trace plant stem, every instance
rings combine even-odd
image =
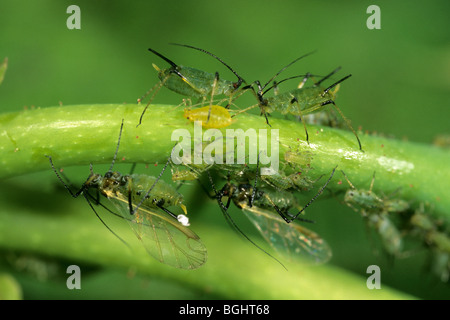
[[[37,109],[1,115],[0,149],[2,153],[0,172],[0,177],[4,178],[37,171],[50,169],[49,162],[45,155],[51,155],[57,167],[106,163],[111,162],[116,146],[121,119],[125,119],[118,160],[124,162],[151,163],[166,161],[174,144],[170,137],[175,129],[186,129],[194,136],[193,124],[182,117],[182,110],[173,106],[151,106],[144,117],[142,125],[136,128],[143,106],[131,105],[75,105],[69,106]],[[271,127],[267,126],[263,118],[248,114],[240,114],[233,125],[220,131],[224,132],[229,128],[246,130],[251,127],[257,131],[264,129],[279,129],[280,155],[282,166],[286,151],[312,152],[313,156],[310,173],[312,179],[324,174],[329,174],[335,166],[344,171],[354,185],[359,188],[368,188],[374,172],[377,172],[373,191],[387,194],[397,191],[402,198],[410,201],[416,205],[421,202],[428,202],[434,205],[435,211],[449,221],[450,199],[447,195],[450,188],[450,150],[421,144],[367,135],[360,135],[364,152],[358,150],[355,138],[351,132],[324,127],[308,126],[310,145],[305,142],[305,133],[302,125],[296,122],[276,119],[271,119]],[[348,186],[339,173],[328,187],[331,191],[347,190]],[[297,160],[302,161],[300,157],[290,161],[291,166]]]
[[[130,270],[159,279],[174,281],[203,295],[207,295],[227,299],[411,299],[411,296],[383,286],[381,290],[369,290],[366,286],[366,279],[352,274],[332,265],[313,266],[300,263],[286,264],[287,271],[272,259],[228,230],[209,225],[204,225],[193,216],[193,228],[208,248],[208,259],[205,265],[198,269],[189,271],[172,268],[151,258],[139,243],[126,223],[108,224],[118,234],[127,241],[132,250],[123,244],[99,222],[84,201],[69,200],[62,205],[35,204],[32,209],[23,202],[3,205],[0,209],[0,247],[4,250],[13,250],[42,256],[62,259],[69,265],[97,265],[125,270]],[[22,188],[15,186],[0,186],[1,193],[0,199],[11,197],[5,195]],[[55,202],[55,195],[37,191],[39,198],[42,202]],[[83,267],[81,273],[81,294],[83,291]],[[68,199],[65,193],[57,195]]]
[[[276,263],[267,263],[267,257],[251,246],[243,246],[241,242],[228,238],[224,231],[197,223],[195,229],[208,247],[209,259],[205,266],[195,271],[176,270],[154,261],[144,252],[132,254],[97,221],[76,214],[56,215],[45,214],[48,208],[42,211],[8,205],[8,197],[4,196],[5,203],[2,207],[0,217],[0,246],[8,249],[23,250],[106,265],[126,267],[133,265],[140,271],[178,281],[229,298],[261,299],[338,298],[410,298],[393,290],[368,290],[364,279],[347,273],[331,265],[309,267],[301,265],[289,266],[289,275]],[[45,155],[51,155],[57,167],[106,163],[110,164],[116,147],[120,122],[125,119],[117,162],[152,163],[166,161],[174,144],[170,137],[175,129],[186,129],[193,135],[193,124],[182,117],[182,111],[172,106],[151,106],[144,117],[142,125],[136,128],[143,106],[129,105],[80,105],[37,109],[0,115],[0,149],[2,153],[0,177],[5,178],[43,170],[50,170],[50,164]],[[287,151],[312,152],[309,175],[313,178],[330,172],[335,166],[344,171],[355,186],[368,188],[374,171],[377,175],[373,191],[387,194],[398,189],[402,198],[418,203],[425,201],[433,203],[438,214],[447,220],[450,209],[450,200],[447,193],[450,188],[450,151],[430,146],[360,134],[364,152],[359,151],[355,138],[351,132],[316,126],[308,126],[310,145],[304,141],[305,135],[303,126],[297,122],[273,119],[269,128],[262,117],[242,113],[231,126],[226,129],[279,129],[280,155],[283,170],[288,170],[284,158]],[[341,176],[333,179],[328,188],[334,192],[348,188]],[[290,166],[305,165],[300,156],[289,160]],[[241,261],[240,272],[236,272],[236,261]],[[224,252],[236,255],[231,258],[224,258]]]

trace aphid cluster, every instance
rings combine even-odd
[[[372,178],[369,189],[356,188],[350,181],[343,171],[341,171],[343,176],[348,183],[350,187],[345,193],[344,199],[344,203],[357,212],[365,219],[367,226],[378,234],[384,251],[391,257],[400,258],[404,258],[419,251],[421,247],[427,249],[430,256],[429,261],[429,268],[442,282],[448,282],[450,277],[450,228],[442,221],[440,221],[433,216],[431,206],[421,203],[415,208],[408,202],[396,196],[395,193],[390,195],[377,195],[372,191],[375,179],[375,172]],[[407,248],[405,243],[412,239],[413,243],[411,248]]]
[[[310,73],[287,78],[276,82],[274,81],[284,70],[299,60],[311,54],[311,53],[301,56],[282,68],[279,72],[262,86],[258,79],[249,84],[232,68],[217,56],[205,50],[187,45],[173,44],[197,50],[211,56],[223,64],[237,77],[237,81],[224,80],[220,77],[218,72],[212,73],[184,66],[178,65],[160,53],[152,49],[150,51],[170,64],[170,68],[162,69],[153,64],[158,73],[160,81],[142,97],[137,101],[140,102],[153,91],[152,96],[146,105],[141,115],[138,126],[142,123],[143,116],[159,90],[163,86],[190,99],[195,98],[202,107],[194,110],[188,109],[185,113],[185,117],[193,121],[200,120],[205,127],[212,128],[219,128],[229,126],[232,122],[231,118],[241,113],[257,107],[261,109],[261,114],[265,116],[266,122],[270,127],[268,115],[275,111],[284,115],[288,114],[296,116],[303,124],[306,136],[306,140],[309,144],[309,136],[305,119],[302,118],[310,114],[320,113],[322,118],[326,114],[330,119],[328,124],[337,123],[331,118],[334,114],[324,113],[327,105],[332,105],[348,127],[354,134],[357,140],[359,149],[363,150],[359,137],[349,121],[335,103],[336,94],[339,89],[340,84],[352,75],[348,75],[326,87],[321,87],[322,83],[334,75],[341,68],[338,68],[310,86],[305,86],[306,82],[315,77]],[[252,93],[256,99],[256,104],[238,111],[232,116],[219,104],[226,102],[225,109],[233,105],[235,100],[247,91]],[[278,85],[285,81],[299,77],[303,78],[296,89],[282,93],[278,93]],[[275,92],[275,96],[270,97],[265,96],[272,88]],[[218,96],[226,96],[221,100],[213,100]],[[209,106],[204,108],[205,101],[209,101]],[[273,86],[267,87],[273,80]],[[212,124],[208,124],[211,120]]]
[[[109,229],[92,204],[98,204],[106,208],[101,202],[99,194],[109,199],[118,211],[107,210],[127,221],[133,231],[150,255],[159,261],[177,268],[188,269],[198,268],[206,262],[207,252],[201,240],[191,229],[182,195],[170,184],[160,179],[170,164],[172,183],[200,183],[210,198],[214,199],[227,222],[240,234],[258,248],[282,264],[283,263],[247,236],[232,219],[230,212],[231,202],[251,221],[262,236],[283,258],[290,261],[302,256],[316,263],[323,263],[331,259],[331,250],[325,240],[304,226],[314,221],[305,217],[305,211],[324,191],[332,179],[336,168],[316,179],[310,178],[311,162],[313,155],[310,151],[290,149],[284,153],[283,167],[275,174],[261,176],[259,156],[257,164],[174,164],[170,157],[159,176],[153,177],[142,174],[123,175],[112,170],[118,154],[123,127],[123,121],[110,169],[103,175],[95,173],[91,165],[89,176],[78,191],[73,192],[55,168],[52,156],[48,155],[51,166],[58,178],[75,199],[82,194],[104,225]],[[150,105],[160,89],[164,87],[183,96],[184,118],[193,121],[201,121],[204,128],[224,128],[236,121],[235,115],[258,106],[270,127],[268,114],[275,112],[292,115],[303,123],[308,144],[309,140],[307,124],[314,120],[310,115],[314,115],[320,123],[334,122],[336,114],[326,112],[325,107],[331,105],[343,121],[343,125],[354,133],[360,151],[363,147],[356,132],[335,102],[337,92],[341,83],[352,75],[346,76],[325,87],[321,85],[333,76],[339,69],[333,71],[308,87],[307,81],[316,77],[309,73],[284,79],[277,82],[274,81],[285,69],[309,54],[296,59],[282,69],[263,85],[257,80],[249,84],[233,69],[217,56],[205,50],[186,45],[177,45],[200,51],[214,58],[236,75],[236,81],[222,79],[218,72],[211,73],[177,64],[153,49],[148,50],[171,65],[164,69],[153,65],[158,74],[159,82],[139,100],[152,94],[140,117],[137,127],[145,120],[144,115],[152,111]],[[357,189],[342,171],[350,187],[344,197],[345,203],[363,216],[369,226],[381,236],[383,246],[390,255],[400,256],[403,251],[403,230],[391,221],[394,215],[402,216],[411,209],[410,204],[394,197],[380,196],[372,191],[375,176],[368,190]],[[441,278],[448,278],[449,248],[448,235],[430,225],[423,212],[417,212],[409,218],[409,233],[419,236],[425,244],[433,248],[440,262],[439,267]],[[233,111],[235,100],[248,91],[256,100],[254,105]],[[299,77],[303,78],[296,89],[282,93],[278,93],[278,86],[285,81]],[[303,204],[296,195],[306,191],[315,193]],[[275,94],[268,98],[267,93],[273,89]],[[320,182],[325,175],[327,180]],[[196,99],[194,105],[191,99]]]

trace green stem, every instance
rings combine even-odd
[[[182,117],[182,109],[171,106],[151,106],[144,118],[143,124],[136,128],[143,106],[129,105],[79,105],[30,110],[1,115],[0,149],[2,153],[0,171],[0,177],[9,177],[27,173],[49,169],[49,163],[45,155],[51,155],[58,167],[111,162],[117,142],[118,130],[122,119],[126,119],[120,147],[119,161],[145,163],[152,163],[166,160],[174,143],[171,139],[172,132],[176,129],[187,129],[194,135],[192,123]],[[283,160],[286,151],[293,150],[309,151],[313,154],[311,175],[312,179],[330,171],[337,165],[339,170],[343,170],[355,186],[361,188],[368,188],[374,172],[377,172],[373,191],[388,194],[397,190],[402,198],[416,202],[428,202],[433,204],[437,212],[449,219],[450,199],[447,195],[450,185],[450,150],[437,147],[367,135],[360,135],[364,152],[358,150],[354,135],[350,132],[323,127],[309,126],[310,145],[304,141],[305,133],[303,127],[296,122],[276,119],[271,119],[271,129],[279,129],[280,159]],[[246,130],[251,127],[257,131],[269,128],[261,117],[248,114],[240,114],[229,128]],[[349,188],[345,181],[341,182],[342,176],[340,176],[328,188],[335,191]],[[299,166],[302,159],[298,158]]]
[[[185,287],[195,291],[200,295],[226,299],[411,299],[411,296],[383,286],[381,290],[369,290],[366,286],[366,279],[352,274],[332,265],[313,266],[300,263],[286,264],[287,271],[271,258],[227,230],[198,221],[192,215],[193,227],[208,249],[208,260],[204,266],[192,271],[176,269],[160,263],[148,255],[131,232],[127,224],[122,223],[108,224],[132,247],[131,251],[124,245],[101,224],[83,201],[70,201],[65,193],[56,195],[59,201],[61,196],[68,200],[61,206],[50,206],[43,203],[55,202],[55,195],[39,191],[36,196],[43,202],[30,209],[24,202],[8,203],[0,208],[0,248],[61,258],[69,264],[87,264],[136,271],[140,274],[146,274],[158,279],[165,279],[179,283]],[[0,187],[0,200],[11,198],[13,193],[25,192],[18,187]],[[81,281],[83,290],[83,267]],[[65,212],[54,212],[62,209]]]
[[[127,267],[131,265],[144,272],[178,281],[228,298],[264,299],[335,298],[407,298],[407,296],[388,289],[379,291],[366,289],[365,279],[347,273],[331,265],[310,267],[301,265],[288,265],[289,275],[282,268],[253,247],[247,246],[218,229],[198,223],[195,229],[207,246],[210,258],[204,268],[190,272],[173,269],[150,259],[145,253],[131,254],[126,247],[117,245],[119,241],[106,231],[97,220],[75,215],[44,215],[45,211],[22,209],[7,205],[2,207],[0,217],[0,247],[31,251],[95,263]],[[144,117],[142,125],[136,128],[143,106],[129,105],[80,105],[37,109],[1,115],[0,149],[2,153],[0,171],[0,177],[6,178],[51,168],[45,155],[51,155],[57,167],[103,163],[110,163],[116,147],[120,122],[125,119],[118,162],[151,163],[165,161],[174,143],[171,139],[172,131],[180,128],[187,129],[193,134],[193,125],[182,117],[182,110],[169,106],[151,106]],[[437,212],[448,220],[450,200],[446,195],[450,181],[450,152],[435,147],[360,134],[364,152],[358,150],[356,140],[351,132],[313,126],[309,126],[310,146],[304,142],[305,133],[302,124],[290,121],[271,119],[271,129],[279,129],[281,160],[289,149],[313,152],[311,176],[317,177],[332,170],[336,165],[345,172],[355,186],[368,186],[375,170],[377,174],[373,191],[387,193],[400,189],[402,198],[417,202],[426,201],[433,203]],[[240,114],[230,129],[268,129],[263,118],[248,114]],[[338,191],[348,187],[339,176],[329,186],[329,190]],[[243,260],[240,271],[236,273],[236,264]],[[234,257],[224,258],[224,251]]]

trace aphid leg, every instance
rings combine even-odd
[[[253,92],[254,94],[254,89],[252,85],[252,84],[248,85],[247,85],[241,88],[236,88],[232,95],[229,96],[228,105],[227,107],[234,104],[234,103],[232,102],[236,100],[246,92],[251,89]]]
[[[117,145],[113,158],[112,162],[108,171],[108,172],[112,172],[113,167],[115,163],[119,149],[121,138],[121,136],[123,128],[124,123],[124,119],[122,119],[121,125],[120,129],[119,134]],[[92,167],[91,170],[91,174],[93,174],[92,171]]]
[[[96,205],[99,205],[100,203],[100,192],[98,188],[96,190],[96,196],[94,200]]]
[[[215,72],[215,78],[213,84],[213,86],[211,92],[211,98],[209,106],[208,115],[206,123],[208,123],[210,119],[212,107],[214,95],[215,95],[215,91],[219,80],[219,73],[217,72]]]
[[[237,232],[247,240],[253,245],[267,255],[276,261],[287,270],[287,268],[277,259],[265,250],[258,245],[245,234],[237,225],[231,217],[229,213],[228,212],[229,207],[231,203],[231,195],[227,195],[228,197],[227,203],[228,204],[224,205],[221,199],[224,195],[222,190],[218,193],[214,185],[213,180],[211,176],[209,170],[207,173],[212,186],[214,191],[215,192],[217,201],[226,220],[229,225]]]
[[[346,180],[352,189],[356,189],[352,183],[350,181],[346,175],[343,170],[340,170]]]
[[[170,75],[170,74],[163,79],[165,80],[163,80],[158,83],[145,94],[144,95],[144,96],[137,100],[139,104],[151,91],[155,90],[155,91],[148,102],[143,111],[140,117],[138,125],[135,127],[137,127],[142,124],[142,119],[147,109],[153,100],[156,95],[168,79],[169,79]]]
[[[134,162],[131,167],[130,170],[129,175],[133,174],[135,170],[137,164],[138,163]]]
[[[249,206],[250,208],[254,205],[253,204],[255,198],[257,186],[257,182],[259,174],[259,165],[260,153],[258,153],[257,162],[257,164],[255,174],[255,181],[253,186],[252,195],[249,201]]]
[[[88,197],[89,194],[87,193],[83,193],[83,195],[91,208],[94,212],[97,217],[106,228],[115,236],[124,244],[129,248],[131,249],[127,242],[114,232],[99,215],[93,206]],[[101,206],[115,215],[118,215],[109,209],[103,205],[99,202],[98,204],[102,205]],[[119,216],[119,217],[123,218],[120,216]]]
[[[350,121],[348,120],[342,112],[337,106],[334,101],[330,100],[329,100],[322,103],[321,102],[321,106],[326,106],[324,105],[332,104],[334,107],[338,112],[345,122],[347,126],[354,134],[358,142],[359,147],[360,151],[363,151],[361,143],[359,138],[356,132],[351,125]]]
[[[309,144],[309,137],[306,125],[306,123],[303,118],[300,105],[299,104],[298,99],[295,97],[293,97],[290,102],[290,104],[294,104],[295,103],[297,107],[298,115],[299,119],[303,124],[305,130],[306,138],[307,143]]]
[[[298,219],[298,216],[309,206],[321,195],[331,180],[334,174],[337,167],[337,165],[333,170],[330,176],[326,182],[319,190],[315,196],[296,214],[289,222],[294,221],[292,220]]]
[[[245,87],[243,87],[247,89],[245,90],[252,89],[252,92],[256,99],[257,99],[258,103],[257,105],[254,105],[235,114],[236,115],[243,112],[251,109],[257,106],[259,106],[261,111],[261,115],[264,115],[266,120],[267,125],[271,126],[268,119],[267,115],[268,115],[265,110],[265,107],[267,103],[265,99],[263,98],[263,94],[262,92],[263,88],[258,80],[257,80],[253,83],[258,86],[258,92],[256,92],[254,88],[250,85]]]
[[[244,109],[241,110],[232,115],[231,116],[232,119],[234,117],[241,113],[243,113],[254,108],[259,106],[260,105],[257,104],[253,105]]]
[[[258,91],[256,94],[253,89],[253,91],[256,97],[259,102],[259,104],[261,111],[261,115],[262,113],[265,117],[267,125],[271,126],[269,122],[265,108],[266,104],[267,106],[267,101],[263,98],[263,94],[262,92],[264,88],[265,87],[261,87],[260,81],[256,80],[255,83],[258,87]]]
[[[132,181],[129,180],[127,193],[128,195],[128,201],[129,211],[130,215],[132,215],[136,212],[133,211],[132,194]]]

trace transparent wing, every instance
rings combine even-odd
[[[184,226],[164,212],[156,208],[151,208],[147,206],[141,206],[134,215],[130,215],[128,200],[120,196],[109,198],[118,209],[130,226],[137,237],[143,244],[149,254],[162,263],[181,269],[195,269],[201,266],[206,262],[207,256],[207,251],[200,239],[193,231]]]
[[[288,224],[274,212],[273,212],[253,206],[253,207],[244,206],[242,210],[260,232],[267,242],[278,252],[291,261],[301,257],[306,258],[314,263],[325,263],[331,258],[332,254],[331,250],[327,243],[317,234],[293,222]]]

